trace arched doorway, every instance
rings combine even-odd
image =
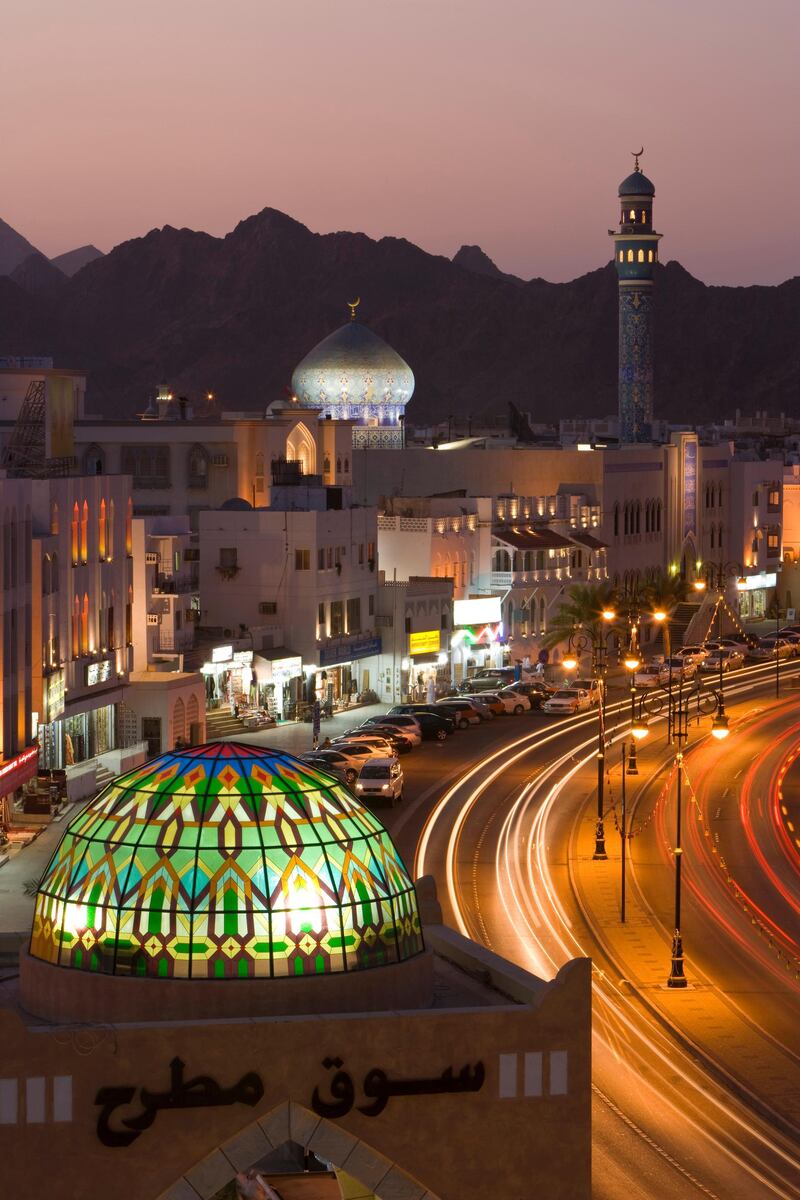
[[[308,428],[303,422],[299,422],[288,435],[286,443],[286,459],[300,462],[303,474],[316,474],[316,444],[312,435]]]

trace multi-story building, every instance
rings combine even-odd
[[[375,690],[382,701],[393,703],[410,698],[421,701],[433,698],[449,690],[452,682],[451,645],[453,630],[453,581],[447,578],[411,576],[405,579],[384,578],[382,571],[378,596],[377,624],[382,639],[382,652]]]

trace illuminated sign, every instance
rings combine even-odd
[[[38,773],[38,747],[34,746],[27,749],[14,758],[0,765],[0,796],[5,796],[14,791]]]
[[[698,449],[697,442],[692,439],[686,439],[683,444],[683,536],[695,535],[697,527],[697,467]]]
[[[107,659],[103,661],[87,664],[86,669],[86,686],[93,686],[99,683],[106,682],[111,678],[111,660]]]
[[[235,663],[243,665],[251,665],[253,661],[253,650],[246,650],[244,651],[236,651],[233,655],[233,659]]]
[[[499,596],[488,596],[463,600],[455,600],[454,605],[454,626],[459,627],[497,623],[501,622],[501,601]]]
[[[45,722],[49,723],[58,718],[64,710],[65,700],[65,683],[63,670],[59,670],[46,677],[45,708]]]
[[[274,681],[285,680],[298,676],[302,674],[302,660],[300,656],[293,656],[280,659],[276,659],[272,661],[272,676]]]
[[[763,589],[777,586],[777,573],[762,573],[746,576],[744,585],[737,585],[738,590],[747,591]]]
[[[409,633],[409,653],[413,655],[432,653],[440,651],[441,633],[439,629],[435,630],[413,633]]]
[[[211,663],[225,663],[230,661],[233,656],[233,649],[231,645],[219,646],[212,649]]]

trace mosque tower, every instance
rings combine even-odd
[[[609,231],[614,240],[616,266],[618,277],[619,325],[619,372],[618,395],[620,444],[650,441],[653,415],[653,268],[658,259],[658,241],[662,235],[655,232],[652,223],[652,210],[655,187],[638,166],[641,150],[635,154],[635,170],[619,185],[620,211],[619,232]]]

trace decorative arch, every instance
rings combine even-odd
[[[255,480],[255,491],[258,493],[263,493],[265,489],[264,474],[264,454],[260,452],[255,455],[255,468],[254,472]]]
[[[307,426],[302,421],[293,427],[287,438],[286,445],[286,460],[300,461],[301,469],[304,474],[315,474],[317,453],[315,440]]]
[[[257,1163],[289,1141],[298,1144],[306,1151],[317,1152],[343,1176],[340,1182],[352,1181],[364,1188],[362,1196],[382,1200],[400,1196],[416,1197],[421,1194],[420,1182],[409,1175],[380,1149],[358,1138],[338,1124],[321,1117],[294,1101],[286,1101],[251,1123],[188,1171],[162,1194],[170,1196],[206,1193],[198,1182],[212,1174],[219,1189],[254,1170]],[[424,1200],[440,1200],[432,1191],[426,1190]],[[360,1195],[351,1186],[343,1195]],[[193,1177],[201,1190],[193,1188]]]
[[[189,698],[186,713],[187,736],[190,740],[191,734],[192,726],[198,724],[200,719],[199,704],[196,694],[192,694]]]
[[[81,511],[80,526],[80,560],[85,564],[88,560],[88,534],[89,512],[88,501],[84,499]]]
[[[108,520],[106,500],[102,498],[100,504],[98,519],[98,555],[101,560],[105,560],[107,556],[108,546]]]
[[[189,448],[187,456],[187,482],[189,487],[196,490],[207,490],[210,461],[210,455],[207,449],[199,443],[195,443]]]
[[[128,497],[126,512],[125,539],[125,544],[126,554],[130,557],[132,554],[132,528],[133,506],[132,498]]]
[[[50,533],[56,535],[59,533],[59,510],[58,505],[54,500],[51,506],[50,521]]]
[[[81,608],[80,627],[80,650],[81,654],[88,654],[90,650],[89,623],[89,599],[88,594],[85,591]]]
[[[86,450],[83,457],[83,473],[88,476],[105,474],[105,453],[101,446],[96,443],[92,443]]]
[[[181,697],[177,698],[173,707],[173,747],[177,746],[178,742],[186,739],[186,709],[183,701]]]
[[[78,564],[79,560],[79,534],[80,512],[77,500],[73,506],[71,524],[71,548],[72,562],[74,566]]]

